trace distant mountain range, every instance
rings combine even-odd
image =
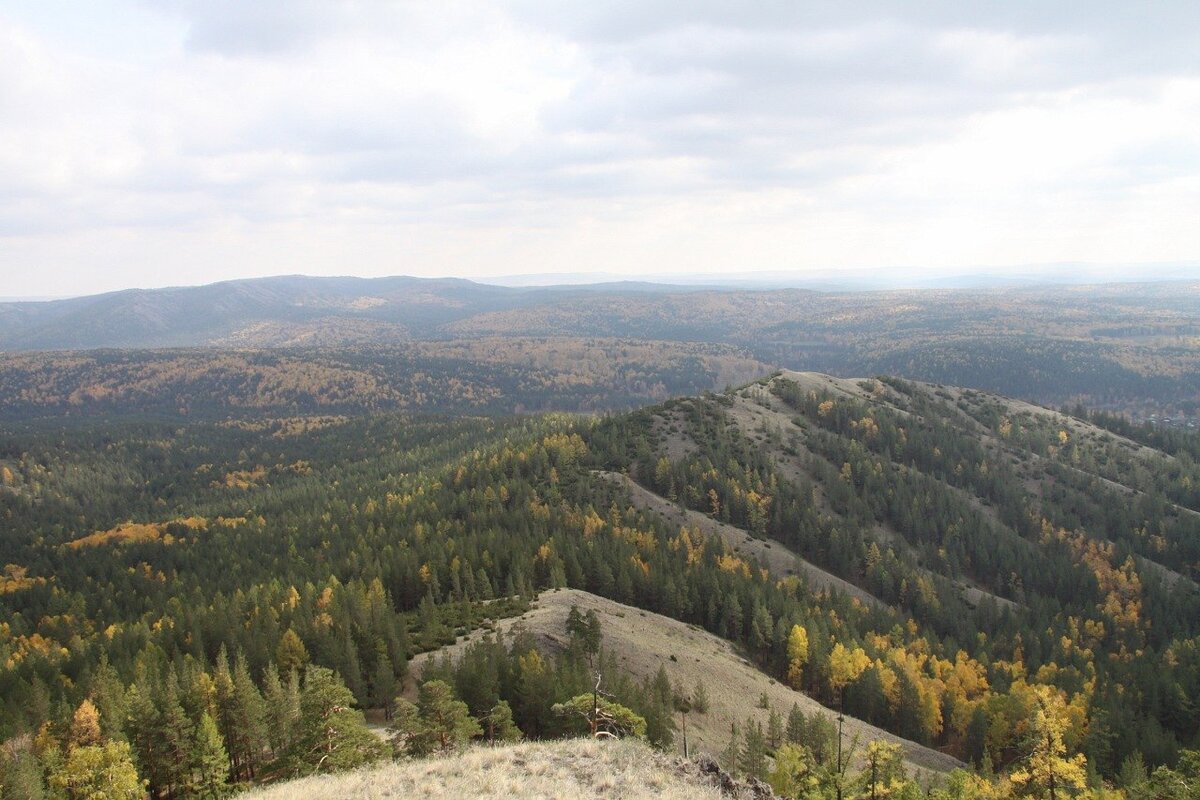
[[[220,282],[203,286],[129,290],[58,300],[0,302],[0,350],[68,350],[106,348],[334,346],[396,343],[487,335],[574,336],[630,336],[634,338],[756,344],[765,332],[774,341],[785,331],[804,328],[798,339],[835,332],[837,320],[869,310],[869,320],[887,326],[899,310],[910,316],[904,327],[928,326],[931,332],[962,333],[1014,304],[1079,304],[1091,323],[1129,316],[1130,306],[1185,315],[1190,325],[1200,304],[1200,283],[1113,284],[1090,287],[1015,283],[999,288],[960,287],[858,292],[769,287],[765,272],[763,288],[704,285],[678,285],[633,281],[517,287],[479,283],[461,279],[320,277],[288,276]],[[1028,321],[1034,327],[1045,321],[1043,314]],[[1018,332],[1034,332],[1016,324]]]
[[[520,371],[548,360],[561,370],[563,353],[588,353],[590,370],[632,369],[637,378],[620,378],[631,399],[705,387],[719,375],[743,375],[748,364],[851,375],[890,374],[993,391],[1045,403],[1076,402],[1142,416],[1194,416],[1200,408],[1200,281],[837,292],[792,288],[757,289],[622,282],[530,287],[497,286],[460,279],[286,277],[221,282],[205,286],[126,291],[54,301],[0,303],[0,352],[203,348],[245,351],[287,349],[306,362],[318,351],[351,371],[372,363],[377,378],[391,385],[401,364],[435,366],[438,359],[465,359],[486,372],[502,361]],[[38,380],[25,363],[19,385]],[[57,359],[56,376],[67,365]],[[10,356],[7,370],[20,366]]]
[[[576,301],[582,297],[696,291],[692,289],[632,282],[531,288],[504,287],[457,279],[319,277],[287,276],[216,283],[202,286],[143,290],[135,289],[68,299],[0,303],[0,350],[182,347],[230,345],[257,347],[312,344],[391,343],[438,337],[442,326],[489,312],[509,311]]]

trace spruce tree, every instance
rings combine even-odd
[[[392,703],[398,687],[396,678],[392,663],[386,653],[386,648],[381,647],[377,656],[376,665],[372,675],[370,696],[373,705],[383,710],[385,720],[390,720],[392,711]]]
[[[90,683],[90,698],[98,710],[100,717],[101,734],[108,739],[124,739],[124,727],[127,715],[125,686],[109,662],[107,654],[103,654]]]

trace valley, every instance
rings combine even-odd
[[[688,715],[689,746],[721,757],[739,747],[795,710],[808,721],[797,736],[828,770],[831,716],[845,711],[847,740],[899,743],[912,776],[987,763],[1002,774],[1017,767],[1028,717],[1041,702],[1057,703],[1066,741],[1102,774],[1115,774],[1133,752],[1157,765],[1193,745],[1197,719],[1188,698],[1200,689],[1200,501],[1194,443],[1092,413],[1067,414],[980,391],[892,378],[854,379],[781,370],[740,386],[603,416],[447,416],[335,409],[309,416],[245,414],[212,420],[44,417],[8,426],[0,440],[0,561],[5,562],[0,625],[0,700],[7,737],[69,729],[71,712],[90,696],[114,735],[127,736],[138,764],[165,791],[175,779],[142,745],[170,711],[201,725],[206,684],[243,687],[217,704],[218,715],[255,713],[262,739],[246,740],[222,717],[233,779],[243,784],[308,773],[287,719],[270,716],[294,670],[330,669],[356,707],[379,717],[432,679],[458,688],[471,714],[484,715],[502,699],[529,738],[553,737],[574,730],[550,708],[590,689],[589,670],[567,630],[571,605],[599,620],[602,668],[618,702],[646,717],[650,742],[678,753],[683,729],[671,700],[707,683],[710,710]],[[444,664],[440,652],[473,653],[462,665]],[[156,712],[133,712],[132,697],[150,697]],[[495,683],[471,677],[490,663]]]

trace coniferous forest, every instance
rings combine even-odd
[[[3,797],[77,797],[103,783],[112,797],[217,797],[238,787],[460,748],[465,742],[549,738],[606,731],[678,751],[687,715],[703,714],[706,688],[680,685],[668,664],[649,677],[629,674],[605,651],[603,626],[594,616],[573,611],[557,653],[528,633],[487,636],[497,620],[521,615],[542,591],[567,586],[680,620],[733,642],[753,666],[825,705],[828,715],[772,708],[769,724],[739,724],[720,760],[729,770],[768,780],[783,796],[1047,796],[1048,785],[1073,795],[1193,798],[1200,765],[1200,440],[1079,408],[1053,411],[970,390],[884,378],[858,382],[784,372],[743,387],[604,416],[436,416],[378,413],[283,418],[246,416],[207,421],[45,417],[7,424],[0,437],[0,724]],[[843,761],[832,717],[840,712],[959,759],[963,771],[914,779],[897,744],[850,741]],[[418,673],[408,661],[466,634],[472,643],[455,659],[433,657]],[[704,525],[671,523],[647,497],[698,513]],[[722,534],[728,530],[773,550],[769,560]],[[592,702],[595,673],[604,674],[604,699]]]

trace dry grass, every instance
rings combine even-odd
[[[242,796],[248,800],[340,800],[344,798],[421,798],[425,800],[461,800],[465,798],[496,798],[528,800],[571,798],[606,800],[649,798],[665,800],[718,800],[726,796],[695,770],[636,741],[599,741],[582,739],[491,748],[475,747],[460,756],[385,764],[340,775],[309,778],[252,791]]]
[[[728,641],[676,620],[611,601],[583,591],[567,589],[543,593],[529,612],[519,618],[499,621],[496,629],[507,632],[520,623],[536,636],[541,648],[552,653],[566,646],[565,618],[573,604],[583,611],[595,610],[602,624],[605,650],[614,654],[622,668],[640,679],[651,677],[664,665],[672,681],[690,689],[703,679],[708,691],[711,709],[705,714],[690,714],[688,722],[689,745],[692,752],[720,753],[728,743],[732,722],[742,723],[750,715],[765,724],[769,711],[755,707],[760,696],[765,693],[771,705],[785,715],[794,702],[806,713],[831,713],[814,700],[769,677],[740,655]],[[845,726],[847,739],[857,736],[864,743],[877,738],[902,744],[909,763],[920,769],[947,772],[961,764],[955,758],[897,737],[878,728],[848,717]],[[410,665],[411,675],[419,676],[423,665],[434,657],[447,652],[456,657],[470,642],[461,640],[445,649],[416,656]],[[410,679],[405,692],[415,696],[415,687]],[[682,747],[677,734],[677,749]]]

